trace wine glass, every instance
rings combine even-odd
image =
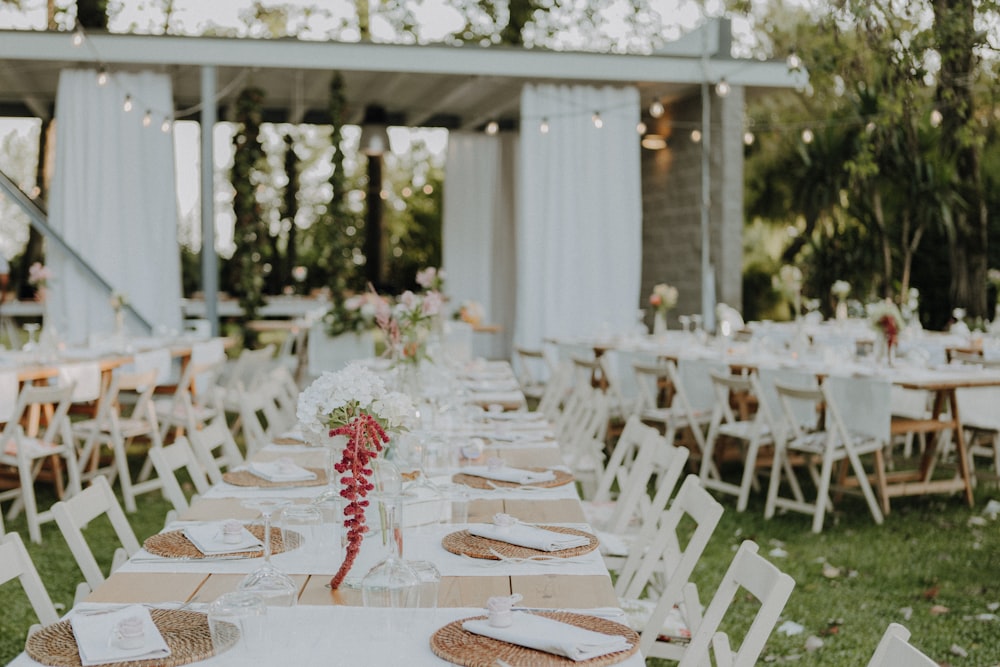
[[[259,593],[267,603],[279,606],[294,606],[297,596],[297,586],[291,578],[271,563],[271,519],[273,515],[291,504],[291,500],[276,498],[255,498],[242,501],[243,507],[260,511],[264,524],[263,564],[245,577],[239,585],[239,589]]]
[[[41,327],[40,323],[25,323],[22,327],[26,333],[27,337],[27,340],[22,347],[22,351],[26,352],[34,361],[34,357],[37,356],[38,348],[38,342],[37,335]]]

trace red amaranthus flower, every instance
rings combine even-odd
[[[898,330],[896,319],[890,315],[886,315],[881,318],[880,323],[882,329],[885,336],[887,345],[891,347],[895,345],[897,340]]]
[[[330,581],[332,590],[337,590],[351,568],[360,550],[366,529],[365,510],[369,505],[368,494],[376,488],[371,480],[373,473],[370,463],[390,440],[386,432],[374,417],[363,412],[347,424],[331,430],[329,436],[344,435],[349,439],[341,460],[334,466],[336,471],[343,475],[340,480],[343,486],[340,494],[348,503],[344,510],[344,525],[347,532],[347,546],[345,558],[338,571]]]

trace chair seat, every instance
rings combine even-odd
[[[186,418],[185,410],[183,406],[174,402],[173,399],[158,399],[154,402],[157,415],[162,418],[170,418],[182,420]],[[194,417],[196,421],[205,421],[209,420],[215,416],[217,411],[213,408],[196,404],[195,403],[192,407]]]
[[[25,437],[21,439],[21,444],[25,446],[25,453],[28,457],[33,459],[46,457],[63,451],[63,445],[46,442],[40,439],[31,437]],[[4,446],[3,455],[12,459],[3,461],[5,463],[16,466],[17,464],[16,457],[18,453],[18,443],[14,440],[10,440]]]
[[[757,435],[762,439],[772,440],[771,430],[768,426],[761,424],[756,425],[751,421],[735,421],[720,426],[718,431],[719,435],[749,441],[754,437],[754,430],[757,429]]]
[[[794,450],[819,455],[826,451],[827,433],[819,432],[797,437],[788,443],[787,447]],[[867,454],[882,448],[882,443],[875,439],[858,436],[853,439],[852,446],[857,454]],[[833,456],[838,459],[846,456],[846,449],[839,442],[834,449]]]
[[[619,598],[619,605],[625,613],[627,625],[637,632],[642,632],[654,611],[657,604],[656,600]],[[683,608],[675,606],[670,609],[657,637],[658,641],[689,641],[691,637],[691,631],[685,619]]]

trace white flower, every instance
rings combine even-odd
[[[441,311],[443,304],[443,299],[440,293],[435,291],[430,291],[424,297],[421,306],[422,313],[427,316],[432,316],[436,315]]]
[[[346,424],[361,413],[371,414],[387,428],[395,429],[407,426],[408,420],[415,412],[410,398],[400,393],[387,391],[384,381],[369,368],[361,363],[353,363],[336,372],[325,372],[300,394],[297,405],[296,415],[303,428],[315,432]]]

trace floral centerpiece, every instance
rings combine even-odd
[[[885,344],[890,360],[892,356],[892,352],[898,341],[898,336],[903,327],[902,315],[896,305],[891,301],[887,299],[871,304],[867,307],[869,324],[880,334]]]
[[[376,322],[385,335],[388,350],[396,363],[403,362],[415,365],[428,357],[426,348],[431,329],[443,306],[443,297],[439,291],[429,291],[419,295],[407,290],[398,299],[395,307],[379,309],[376,315]]]
[[[372,291],[353,295],[335,302],[328,312],[322,317],[328,334],[333,337],[348,333],[358,334],[376,327],[376,316],[380,309],[384,309],[388,307],[385,299]]]
[[[837,301],[835,308],[835,316],[837,320],[846,320],[848,315],[846,300],[851,291],[851,287],[850,283],[844,280],[836,280],[832,285],[830,289],[831,294]]]
[[[444,292],[444,283],[446,276],[446,272],[442,269],[434,267],[426,267],[417,272],[415,279],[418,285],[428,291]]]
[[[49,281],[53,279],[53,273],[49,268],[39,262],[35,262],[29,266],[28,283],[35,287],[38,300],[44,300]]]
[[[124,335],[124,319],[125,315],[124,310],[129,302],[127,296],[123,293],[114,290],[109,297],[109,304],[112,308],[114,316],[115,326],[115,335]]]
[[[793,265],[783,265],[779,271],[777,287],[789,298],[793,301],[794,318],[798,320],[801,315],[801,296],[803,281],[803,275],[801,269]]]
[[[473,325],[478,325],[482,322],[484,315],[484,310],[482,305],[478,301],[471,300],[462,303],[458,310],[454,314],[454,319]]]
[[[340,495],[346,502],[343,512],[348,544],[344,561],[330,583],[332,590],[338,588],[352,567],[360,550],[366,530],[365,508],[369,506],[368,494],[375,489],[372,461],[376,459],[390,441],[390,433],[404,429],[414,414],[414,406],[406,395],[388,390],[381,378],[363,364],[352,363],[339,372],[326,372],[304,390],[297,401],[297,417],[304,430],[326,430],[331,437],[346,437],[346,445],[333,470],[340,474]]]
[[[666,316],[667,312],[676,306],[679,295],[677,288],[671,285],[664,283],[660,283],[655,285],[648,299],[649,303],[654,309],[654,334],[663,333],[666,329]]]

